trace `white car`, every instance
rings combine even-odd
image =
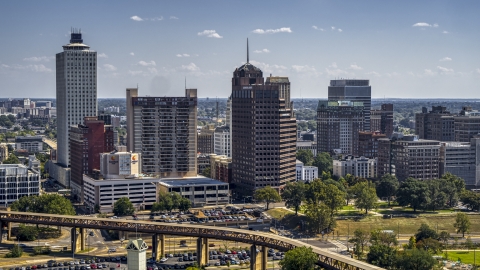
[[[167,258],[165,258],[165,257],[161,259],[160,262],[165,262],[169,259]]]

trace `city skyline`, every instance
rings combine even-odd
[[[476,28],[480,19],[475,14],[480,2],[460,3],[452,1],[430,1],[399,3],[368,1],[356,2],[308,1],[291,4],[285,1],[255,2],[255,7],[245,12],[232,6],[229,2],[156,2],[130,3],[122,0],[116,4],[87,2],[80,6],[72,3],[57,3],[25,1],[20,4],[16,2],[0,3],[0,20],[5,27],[0,30],[3,48],[0,54],[0,88],[4,97],[55,97],[55,55],[68,41],[71,27],[82,28],[84,43],[98,51],[98,98],[123,98],[125,88],[138,86],[146,96],[182,96],[186,80],[187,88],[197,88],[199,97],[228,97],[232,71],[246,61],[245,40],[250,38],[250,62],[260,68],[267,75],[288,76],[292,84],[291,98],[326,98],[329,81],[338,78],[369,79],[372,87],[372,98],[475,98],[476,82],[480,77],[480,55],[476,49],[480,37]]]

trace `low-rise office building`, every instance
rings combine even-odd
[[[463,179],[467,188],[471,189],[480,187],[480,137],[477,136],[472,138],[470,142],[441,142],[440,153],[440,176],[448,172],[453,174]]]
[[[39,172],[31,169],[23,165],[19,164],[2,164],[0,167],[0,205],[7,206],[24,196],[28,196],[39,195],[40,191],[40,177]]]
[[[210,156],[210,164],[211,172],[210,177],[213,179],[219,180],[226,183],[231,183],[232,177],[232,158],[225,155],[217,155],[213,154],[211,155]]]
[[[297,141],[296,144],[296,149],[297,153],[299,150],[306,150],[311,151],[314,157],[317,156],[317,143],[314,141]]]
[[[304,163],[299,160],[296,160],[296,181],[302,181],[309,182],[319,177],[318,174],[318,167],[314,166],[305,166]]]
[[[363,156],[359,157],[355,157],[350,155],[348,155],[338,160],[333,160],[333,175],[339,177],[344,177],[348,174],[358,177],[363,178],[372,178],[376,177],[377,173],[377,158],[371,159],[367,158]]]
[[[33,153],[43,151],[43,136],[18,136],[15,138],[16,148],[18,150],[26,150],[30,153]]]
[[[194,207],[209,205],[215,205],[228,204],[230,196],[228,183],[204,177],[199,176],[197,177],[191,177],[180,179],[166,179],[160,180],[158,186],[160,192],[174,192],[178,193],[183,197],[190,199]]]

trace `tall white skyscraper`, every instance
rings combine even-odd
[[[70,43],[63,46],[63,52],[56,54],[56,85],[57,119],[57,162],[64,166],[68,166],[70,162],[69,153],[69,126],[82,124],[85,116],[97,116],[97,52],[91,51],[89,46],[83,43],[82,35],[80,30],[72,29]]]

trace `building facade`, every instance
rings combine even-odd
[[[389,139],[392,135],[394,130],[393,121],[393,104],[382,104],[380,110],[371,110],[371,116],[370,114],[371,120],[371,129],[370,127],[371,132],[378,132],[386,135]]]
[[[354,150],[353,156],[363,156],[367,158],[376,158],[378,155],[378,139],[383,138],[387,138],[387,134],[381,134],[377,132],[370,132],[360,131],[358,137],[358,148],[357,146]]]
[[[197,135],[197,153],[205,155],[208,155],[214,153],[214,139],[215,125],[213,124],[208,124],[210,125],[203,126],[200,131]]]
[[[208,205],[222,205],[230,203],[230,195],[228,182],[226,183],[213,179],[202,177],[194,177],[196,178],[182,179],[162,180],[158,182],[159,192],[166,193],[175,192],[181,195],[182,197],[190,199],[192,206],[197,207]]]
[[[363,130],[364,124],[364,108],[362,102],[353,101],[324,101],[320,100],[317,109],[317,152],[329,152],[334,150],[338,152],[339,149],[342,154],[352,154],[357,147],[359,131]]]
[[[317,155],[317,142],[313,141],[297,141],[296,145],[296,149],[297,151],[302,150],[307,150],[311,152],[315,158]]]
[[[43,151],[43,136],[16,136],[15,139],[16,146],[16,150],[25,150],[29,152],[30,153],[34,153]]]
[[[370,159],[363,156],[359,157],[355,157],[350,155],[342,157],[344,158],[337,160],[333,160],[333,175],[339,177],[344,177],[348,174],[352,175],[356,177],[365,178],[375,178],[377,175],[377,159],[375,158]]]
[[[9,153],[8,152],[8,145],[4,143],[0,144],[0,163],[4,161],[4,160],[8,158]]]
[[[440,141],[418,139],[418,136],[401,136],[395,137],[396,133],[392,139],[384,138],[378,140],[379,144],[378,159],[378,176],[380,177],[386,174],[396,175],[397,179],[402,181],[410,177],[423,180],[432,179],[437,179],[440,175]]]
[[[7,206],[24,196],[31,196],[40,194],[40,176],[38,171],[32,170],[23,165],[17,164],[2,164],[0,167],[0,205]]]
[[[370,123],[371,101],[371,87],[369,84],[369,80],[347,79],[348,80],[341,79],[343,80],[331,80],[328,89],[328,101],[340,101],[363,102],[363,119],[364,117],[363,127],[359,130],[366,131],[371,131]]]
[[[64,51],[60,53],[56,54],[56,96],[57,118],[57,162],[66,167],[70,166],[69,147],[69,126],[82,124],[84,117],[91,116],[97,116],[98,107],[97,104],[97,52],[90,50],[90,46],[83,44],[82,32],[74,30],[71,34],[70,44],[63,46]]]
[[[197,134],[196,130],[197,124],[197,89],[185,89],[185,97],[139,97],[137,88],[127,89],[127,150],[142,154],[142,167],[141,171],[148,174],[156,174],[162,177],[172,177],[197,176]]]
[[[415,113],[415,134],[418,134],[419,139],[423,139],[445,141],[455,141],[454,124],[454,116],[450,112],[446,110],[446,107],[438,106],[432,106],[432,110],[428,112],[426,107],[422,107],[422,113]]]
[[[469,189],[478,188],[480,185],[480,137],[477,136],[472,138],[470,142],[441,142],[440,155],[440,176],[448,172],[453,174],[463,179],[467,188]]]
[[[469,107],[464,107],[458,116],[453,117],[454,119],[454,125],[455,141],[460,142],[469,142],[471,138],[472,138],[480,133],[480,112],[474,111]]]
[[[232,181],[232,158],[225,155],[217,155],[213,154],[209,156],[211,157],[210,158],[211,178],[214,179],[219,180],[226,183],[231,183]]]
[[[293,106],[290,102],[290,83],[288,77],[268,77],[264,80],[262,71],[250,63],[247,55],[247,63],[239,67],[233,72],[232,85],[232,165],[233,181],[236,186],[236,192],[245,195],[252,195],[255,189],[270,186],[278,190],[288,183],[295,181],[296,139],[296,121],[293,110]]]
[[[231,134],[230,127],[225,125],[226,126],[222,126],[215,128],[214,137],[214,154],[219,155],[224,155],[230,157],[231,157]]]
[[[305,166],[304,163],[299,160],[296,160],[296,181],[302,181],[309,182],[314,180],[315,179],[319,178],[318,173],[318,167],[314,166]]]
[[[70,145],[71,153],[70,158],[72,162],[70,168],[71,168],[70,177],[70,186],[72,194],[82,202],[84,185],[83,180],[83,174],[92,174],[94,170],[100,170],[100,154],[106,152],[110,152],[114,150],[113,127],[104,125],[104,120],[97,120],[97,117],[85,117],[83,124],[70,127]]]

